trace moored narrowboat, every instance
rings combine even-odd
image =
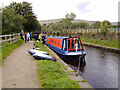
[[[85,58],[86,53],[85,52],[83,48],[82,41],[81,43],[80,37],[70,37],[72,36],[68,37],[55,37],[49,36],[51,37],[47,37],[46,45],[58,53],[65,56],[73,56],[71,57],[77,56],[81,56],[81,58]]]

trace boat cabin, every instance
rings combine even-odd
[[[79,37],[48,37],[47,39],[47,43],[56,47],[62,50],[67,51],[78,51],[83,50],[83,47],[81,41]]]

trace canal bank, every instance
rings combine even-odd
[[[59,56],[48,47],[46,46],[47,49],[51,51],[49,52],[58,59],[57,60],[60,64],[63,69],[68,75],[72,80],[78,81],[79,86],[82,88],[90,88],[94,90],[94,88],[90,85],[89,85],[88,81],[87,83],[85,79],[84,81],[84,79],[79,76],[81,75],[77,75],[75,71],[69,66],[71,65],[66,64]]]
[[[118,53],[120,53],[120,49],[116,48],[108,47],[100,45],[88,43],[83,42],[82,44],[85,46],[88,46],[97,48],[110,51]]]

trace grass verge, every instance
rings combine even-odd
[[[59,63],[58,62],[54,62],[49,60],[38,60],[37,63],[38,69],[37,67],[38,77],[40,83],[43,88],[79,88],[78,82],[76,81],[71,80],[67,74],[66,74],[64,70],[63,71]],[[49,53],[51,52],[47,49],[46,48],[45,46],[39,43],[38,44],[35,40],[36,46],[39,46],[41,51],[45,51]]]
[[[1,51],[0,55],[1,59],[0,57],[0,66],[1,66],[5,58],[10,55],[13,50],[18,47],[23,43],[23,40],[20,40],[16,42],[11,44],[6,44],[5,46],[1,47],[0,48],[0,53]]]
[[[95,44],[104,46],[114,48],[119,48],[120,50],[120,47],[118,47],[118,39],[110,39],[104,40],[100,40],[100,38],[94,39],[95,38],[91,38],[81,37],[81,41],[87,43]]]

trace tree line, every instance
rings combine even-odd
[[[104,33],[108,32],[108,28],[111,28],[115,26],[112,26],[110,22],[107,20],[102,21],[104,22],[97,21],[95,22],[91,25],[85,22],[72,23],[72,22],[76,17],[77,16],[73,13],[68,14],[68,12],[65,16],[65,18],[64,18],[60,21],[59,22],[51,23],[47,25],[48,24],[44,24],[41,28],[41,26],[38,20],[37,19],[36,15],[34,14],[32,8],[31,3],[29,3],[25,1],[26,2],[18,3],[14,2],[9,5],[4,7],[5,8],[0,9],[0,23],[2,23],[2,34],[8,34],[13,33],[20,32],[20,30],[23,30],[28,32],[39,31],[42,29],[42,31],[51,32],[55,31],[54,32],[58,31],[62,32],[63,30],[67,30],[72,29],[70,30],[79,29],[84,29],[88,28],[97,29],[102,29],[100,30]]]
[[[1,16],[2,18],[2,34],[8,34],[20,32],[20,30],[23,30],[27,32],[31,32],[35,30],[41,30],[41,25],[40,25],[38,20],[37,19],[37,18],[33,12],[32,8],[31,3],[26,2],[18,3],[14,2],[9,5],[4,7],[5,8],[0,9],[0,15],[3,15]]]
[[[47,25],[48,24],[43,24],[42,29],[44,31],[50,32],[54,32],[66,30],[70,30],[83,29],[90,29],[88,28],[92,29],[96,29],[96,30],[100,29],[102,33],[107,33],[108,32],[108,28],[111,28],[116,27],[112,25],[111,22],[110,22],[107,20],[101,21],[103,22],[97,21],[96,21],[91,25],[85,22],[81,22],[73,23],[72,22],[76,17],[77,16],[73,13],[69,13],[71,14],[66,14],[64,19],[61,19],[61,21],[53,23],[51,23]]]

